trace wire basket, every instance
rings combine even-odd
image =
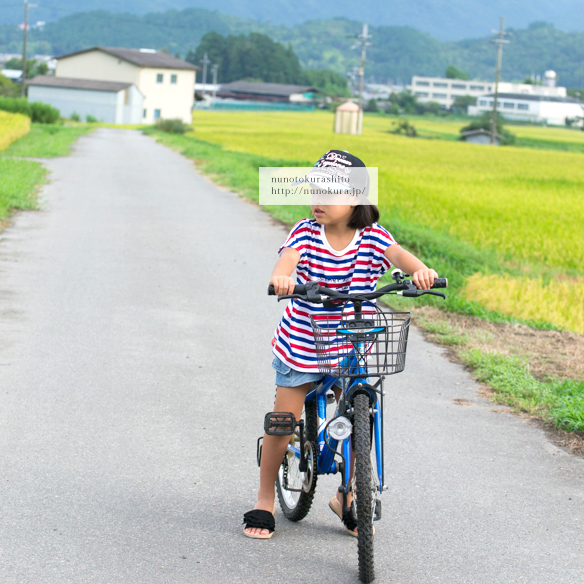
[[[369,306],[366,314],[364,305],[362,320],[356,320],[354,314],[325,315],[315,318],[311,316],[311,322],[315,339],[318,368],[320,372],[336,377],[372,377],[399,373],[404,369],[411,312],[385,312],[376,306]]]

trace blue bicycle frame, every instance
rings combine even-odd
[[[329,375],[320,382],[316,388],[307,394],[305,403],[315,400],[318,420],[318,455],[317,474],[334,474],[340,471],[339,465],[334,456],[341,454],[345,462],[344,467],[343,486],[349,487],[351,471],[351,437],[342,440],[340,453],[338,451],[338,440],[326,435],[327,418],[326,414],[327,404],[327,393],[340,379]],[[381,381],[372,386],[369,381],[364,363],[358,363],[357,357],[354,351],[347,357],[348,370],[364,377],[343,378],[348,382],[346,387],[343,391],[344,395],[339,402],[334,416],[347,415],[347,411],[338,411],[344,404],[345,410],[350,409],[351,398],[356,392],[367,393],[373,406],[373,437],[375,446],[376,462],[376,471],[378,476],[380,492],[383,488],[383,449],[382,398]],[[293,453],[299,460],[300,456],[300,449],[289,443],[288,451]]]

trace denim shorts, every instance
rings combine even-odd
[[[321,381],[326,376],[322,373],[318,372],[302,372],[293,369],[277,357],[274,357],[272,364],[273,369],[276,371],[276,376],[275,385],[283,387],[296,387],[307,383]]]
[[[276,386],[285,387],[295,387],[312,382],[317,383],[323,379],[326,375],[319,372],[302,372],[293,369],[277,357],[275,356],[271,366],[276,370],[276,378],[275,382]],[[342,389],[344,389],[348,384],[348,380],[343,378],[336,380],[335,385]]]

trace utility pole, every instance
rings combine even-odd
[[[216,97],[217,76],[218,68],[218,64],[216,63],[212,66],[211,70],[213,78],[213,86],[214,84],[213,93],[213,99],[217,98]]]
[[[504,31],[504,17],[501,17],[500,22],[500,27],[499,31],[493,31],[497,36],[497,38],[491,40],[490,42],[497,45],[497,62],[495,84],[495,89],[493,105],[493,110],[491,123],[490,144],[494,146],[497,127],[497,112],[500,74],[502,62],[503,45],[510,43],[505,37],[511,34]]]
[[[27,38],[28,20],[28,16],[29,2],[26,0],[24,0],[24,28],[23,49],[22,66],[21,89],[21,97],[25,97],[25,89],[27,52]]]
[[[359,70],[359,103],[360,107],[363,107],[363,96],[364,74],[364,68],[366,60],[366,48],[373,45],[368,40],[373,36],[368,33],[368,24],[364,22],[361,34],[355,35],[358,40],[352,48],[361,48],[361,60]]]
[[[207,65],[211,62],[206,52],[204,54],[203,60],[202,58],[200,62],[203,64],[203,85],[206,85],[207,67]],[[204,86],[202,91],[203,95],[205,91]]]

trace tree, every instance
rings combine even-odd
[[[20,90],[18,86],[4,75],[0,74],[0,96],[16,97],[20,95]]]
[[[347,79],[342,75],[326,69],[309,69],[303,71],[303,83],[314,86],[315,87],[330,95],[340,97],[351,97],[351,92],[348,86]]]
[[[399,115],[400,113],[400,109],[397,103],[391,103],[390,101],[390,103],[386,109],[385,112],[390,115]]]
[[[409,137],[417,137],[417,132],[414,125],[407,120],[402,120],[398,121],[393,121],[392,128],[389,133],[408,136]]]
[[[542,85],[543,84],[541,80],[534,79],[532,76],[528,76],[523,80],[523,84],[540,85]]]
[[[288,83],[302,83],[303,77],[300,63],[292,49],[274,41],[267,35],[252,32],[248,35],[232,35],[225,37],[215,32],[211,32],[204,35],[196,50],[187,52],[186,60],[198,65],[206,52],[212,64],[218,63],[218,81],[224,83],[249,78],[261,80],[265,82]]]
[[[393,114],[422,115],[428,113],[437,115],[441,113],[441,107],[439,103],[433,101],[422,103],[418,102],[417,96],[408,90],[404,90],[398,94],[394,92],[389,97],[390,104],[386,110],[386,113]]]
[[[371,98],[368,102],[364,109],[364,111],[369,112],[379,112],[379,108],[375,99]]]
[[[449,65],[446,70],[445,74],[446,78],[453,79],[469,80],[469,75],[459,69],[453,65]]]
[[[393,92],[392,93],[389,98],[390,103],[396,106],[398,113],[413,114],[419,113],[419,109],[420,105],[417,100],[416,96],[408,90],[405,90],[399,93]]]
[[[465,95],[461,96],[456,96],[454,100],[453,104],[451,108],[454,112],[466,114],[468,110],[468,106],[476,105],[477,98],[469,95]]]
[[[571,97],[573,97],[580,100],[584,102],[584,89],[576,88],[570,88],[568,89],[567,90],[567,95]]]
[[[48,65],[42,61],[39,63],[34,59],[27,59],[26,68],[26,74],[27,80],[38,75],[45,75],[48,71]],[[22,70],[22,58],[12,58],[5,62],[4,68],[14,70]]]

